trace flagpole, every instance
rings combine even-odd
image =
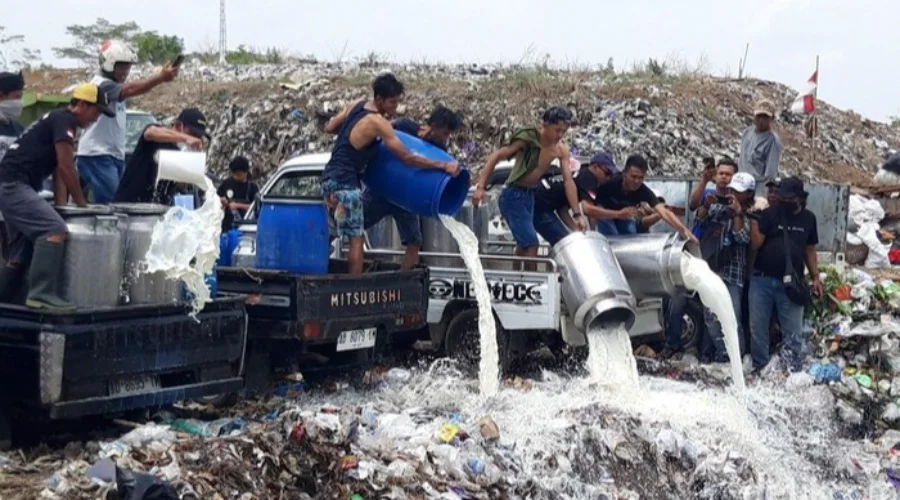
[[[812,128],[810,136],[811,143],[810,146],[811,150],[810,155],[811,155],[810,168],[814,166],[816,159],[816,138],[818,125],[817,120],[817,109],[816,102],[819,83],[819,56],[817,53],[816,60],[815,74],[816,76],[816,85],[813,91],[812,97],[813,101],[813,112],[810,118],[810,125]]]

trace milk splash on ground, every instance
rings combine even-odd
[[[706,262],[684,252],[681,263],[681,270],[686,288],[697,291],[703,304],[715,314],[721,324],[727,353],[730,360],[733,382],[738,389],[743,390],[745,385],[741,363],[740,350],[736,319],[733,306],[728,289],[722,279],[711,270]]]
[[[147,264],[146,273],[164,272],[167,278],[182,281],[193,298],[192,305],[194,315],[202,310],[205,304],[211,300],[210,292],[205,282],[205,277],[212,272],[219,255],[219,241],[221,233],[221,223],[224,212],[212,181],[204,176],[205,184],[202,188],[206,194],[204,203],[199,209],[191,211],[180,207],[174,207],[168,210],[163,219],[153,230],[150,248],[146,256]]]
[[[449,216],[441,215],[440,219],[456,241],[462,258],[468,269],[472,282],[479,311],[479,330],[480,344],[479,377],[480,392],[486,396],[493,396],[498,393],[500,377],[499,370],[499,356],[496,333],[496,328],[492,311],[490,295],[478,251],[478,239],[469,227]]]
[[[604,325],[586,332],[589,351],[587,362],[587,368],[592,380],[601,385],[614,387],[635,389],[639,387],[637,365],[631,347],[631,340],[625,327],[621,324],[615,325]]]

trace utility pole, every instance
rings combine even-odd
[[[227,52],[226,33],[226,0],[220,0],[220,19],[219,42],[219,65],[225,65],[226,61],[225,57]]]

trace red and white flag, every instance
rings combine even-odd
[[[817,86],[818,70],[809,78],[805,90],[798,95],[793,102],[790,109],[793,113],[804,114],[813,114],[815,110],[815,101]]]

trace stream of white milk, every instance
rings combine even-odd
[[[170,279],[183,281],[188,291],[193,297],[192,303],[193,315],[202,310],[205,304],[211,300],[210,293],[204,278],[213,271],[220,249],[221,222],[224,214],[220,200],[216,194],[215,187],[210,179],[204,177],[205,184],[202,188],[206,194],[205,201],[199,209],[191,211],[180,207],[174,207],[168,210],[163,219],[153,230],[151,244],[146,257],[146,273],[161,271]]]
[[[742,369],[737,324],[733,306],[728,289],[720,277],[709,268],[707,262],[684,252],[681,263],[681,270],[686,288],[697,291],[703,304],[715,314],[721,325],[726,349],[731,365],[733,384],[740,390],[746,388]]]
[[[639,387],[637,364],[631,348],[631,342],[627,329],[621,324],[616,325],[607,325],[586,332],[589,351],[588,355],[587,366],[591,379],[600,385],[612,387],[616,389],[635,389]]]
[[[500,375],[499,370],[499,356],[496,333],[496,328],[492,311],[490,295],[478,252],[478,239],[469,227],[449,216],[441,215],[440,219],[457,242],[461,256],[468,269],[474,290],[479,313],[480,354],[479,359],[479,383],[481,395],[493,396],[499,392]]]

